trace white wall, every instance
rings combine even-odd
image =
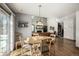
[[[23,33],[22,34],[22,35],[25,40],[26,37],[30,37],[32,34],[32,17],[30,15],[24,14],[16,14],[16,21],[16,25],[19,24],[17,22],[20,21],[28,22],[28,27],[22,28],[18,28],[18,26],[16,26],[16,33],[17,32]]]
[[[52,32],[52,30],[50,30],[50,26],[55,27],[55,31],[57,31],[57,23],[56,19],[58,18],[47,18],[48,30],[48,32]]]
[[[79,11],[77,11],[76,14],[76,47],[79,47]]]
[[[52,32],[52,30],[50,30],[50,26],[55,27],[56,32],[57,31],[57,27],[58,25],[57,24],[59,20],[61,23],[61,19],[64,23],[64,38],[66,38],[74,40],[74,23],[75,17],[75,13],[71,13],[73,14],[70,14],[66,16],[59,19],[55,18],[56,17],[51,18],[47,18],[48,32]],[[30,22],[29,23],[27,28],[17,28],[17,30],[15,30],[23,34],[24,38],[29,37],[27,36],[31,36],[32,32],[32,26],[31,28],[32,24],[32,19],[30,15],[22,14],[16,14],[16,21],[20,21],[19,20]],[[58,20],[58,21],[57,22],[57,20]]]
[[[74,23],[75,17],[75,13],[71,13],[73,14],[70,14],[62,18],[62,20],[64,24],[64,38],[68,38],[69,39],[74,40]]]
[[[47,18],[48,28],[48,32],[52,32],[52,30],[50,30],[50,26],[56,27],[55,28],[56,32],[58,27],[58,22],[63,22],[64,24],[64,38],[69,38],[67,39],[75,40],[75,35],[74,37],[75,32],[74,29],[75,31],[74,27],[75,29],[74,25],[74,21],[76,18],[75,17],[75,13],[71,13],[73,14],[70,14],[61,18],[54,18],[56,17],[51,18]]]

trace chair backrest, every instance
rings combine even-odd
[[[23,45],[24,44],[22,34],[19,38],[21,44],[21,48]]]
[[[39,36],[39,34],[37,33],[33,33],[32,36]]]
[[[30,39],[28,36],[24,41],[24,43],[28,43]]]
[[[55,37],[55,34],[50,34],[51,37]]]
[[[42,41],[42,45],[47,45],[47,39],[43,40]]]

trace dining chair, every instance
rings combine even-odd
[[[49,47],[49,54],[48,52],[49,56],[50,56],[52,52],[51,51],[53,50],[53,55],[55,55],[55,42],[56,36],[53,34],[52,33],[51,39],[47,39],[48,49]],[[52,47],[53,49],[51,49]]]
[[[31,52],[31,45],[28,44],[29,38],[24,39],[21,37],[20,36],[21,46],[21,54],[22,56],[27,55],[32,56],[30,55],[32,55]],[[28,50],[30,52],[27,54]],[[24,51],[25,50],[27,51]],[[26,53],[26,54],[25,55],[25,53]]]
[[[54,56],[55,54],[55,48],[56,36],[55,35],[51,37],[52,40],[50,42],[50,54],[51,52],[51,48],[52,46],[53,54]]]
[[[42,48],[41,46],[42,50],[42,54],[44,52],[48,52],[49,50],[49,45],[47,44],[47,40],[45,39],[46,40],[42,40]]]
[[[41,54],[40,47],[41,43],[38,39],[38,36],[33,37],[31,39],[33,40],[29,40],[33,43],[31,43],[32,49],[32,56],[40,56]]]
[[[33,44],[32,47],[32,56],[41,56],[40,45],[40,43],[36,43],[38,44]]]
[[[33,33],[32,36],[39,36],[39,34],[37,33]]]

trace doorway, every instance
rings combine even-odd
[[[64,23],[62,22],[63,23],[58,23],[58,37],[64,37]]]

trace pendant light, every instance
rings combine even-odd
[[[37,21],[37,25],[42,25],[43,27],[43,24],[41,20],[40,12],[40,8],[43,6],[39,5],[38,4],[39,10],[39,20]]]

